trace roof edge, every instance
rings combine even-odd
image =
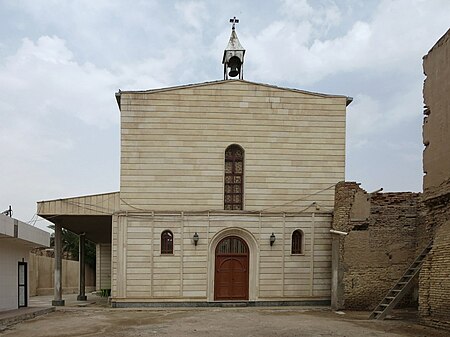
[[[236,82],[241,82],[268,87],[271,88],[306,94],[327,98],[347,98],[347,107],[353,99],[352,97],[342,95],[327,94],[292,88],[278,86],[270,84],[262,83],[239,79],[229,79],[227,80],[221,80],[209,81],[198,83],[187,84],[154,89],[142,90],[119,91],[116,95],[116,99],[118,102],[120,109],[120,97],[122,93],[139,93],[146,94],[156,93],[175,90],[189,88],[194,88],[214,84]]]
[[[91,194],[75,196],[71,197],[63,198],[52,199],[46,200],[37,201],[37,203],[49,202],[56,201],[66,200],[71,199],[87,197],[94,197],[103,195],[114,194],[118,194],[121,192],[119,191],[116,191],[112,192],[108,192],[95,194]]]

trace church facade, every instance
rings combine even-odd
[[[210,305],[230,301],[241,301],[258,305],[289,303],[329,303],[331,295],[331,230],[335,183],[344,180],[346,107],[351,101],[350,97],[316,93],[251,82],[243,79],[244,50],[237,37],[233,24],[232,35],[223,56],[224,80],[142,91],[120,91],[115,95],[121,115],[121,154],[120,191],[115,193],[42,202],[38,203],[38,214],[54,221],[57,232],[64,227],[97,242],[97,289],[111,288],[112,307],[167,305]],[[55,303],[63,303],[60,290],[55,295]],[[84,298],[84,290],[80,291],[80,298]]]
[[[334,184],[344,179],[345,149],[345,118],[347,97],[319,94],[287,89],[240,80],[226,80],[215,82],[137,92],[122,91],[117,96],[121,114],[121,169],[120,210],[113,216],[112,237],[112,301],[115,306],[130,302],[189,301],[211,302],[232,300],[255,301],[329,301],[331,284],[331,218],[334,199]]]

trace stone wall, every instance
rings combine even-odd
[[[368,193],[359,187],[357,183],[351,182],[341,182],[336,185],[335,208],[333,227],[336,230],[347,232],[348,236],[339,236],[334,239],[339,241],[338,271],[339,275],[338,288],[338,308],[372,310],[376,306],[403,274],[416,256],[418,247],[417,240],[418,227],[421,222],[420,211],[420,203],[421,197],[419,193],[404,192],[398,193]],[[414,301],[414,295],[405,300],[404,305]]]
[[[54,258],[45,256],[39,256],[30,252],[29,257],[29,295],[31,296],[52,295],[54,291]],[[62,259],[62,279],[63,293],[67,294],[78,293],[79,271],[79,265],[78,261]],[[95,271],[90,267],[86,265],[86,272],[85,276],[86,284],[86,292],[95,290]]]
[[[220,240],[228,236],[238,236],[246,242],[249,248],[249,268],[248,291],[249,301],[273,301],[277,302],[290,301],[316,301],[328,302],[330,298],[331,278],[331,213],[312,207],[308,210],[298,213],[268,213],[256,214],[248,212],[241,212],[230,215],[219,213],[200,214],[196,213],[164,214],[160,213],[148,214],[129,212],[125,215],[115,215],[115,221],[113,225],[112,278],[112,305],[123,306],[131,302],[149,303],[154,302],[214,302],[215,252]],[[161,233],[165,230],[170,230],[173,234],[174,254],[161,254]],[[291,247],[292,234],[296,229],[303,232],[304,251],[300,254],[292,254]],[[199,238],[198,244],[194,246],[193,239],[194,232],[198,234]],[[275,244],[270,245],[270,237],[273,232],[276,238]]]
[[[332,187],[345,176],[345,124],[347,97],[304,92],[238,80],[229,80],[145,91],[120,91],[121,125],[121,153],[120,210],[133,212],[137,210],[164,212],[224,210],[224,152],[230,144],[237,144],[245,150],[243,169],[244,175],[244,210],[251,211],[269,210],[280,212],[294,212],[309,206],[314,200],[324,208],[332,208],[334,195]]]

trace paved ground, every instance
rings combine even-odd
[[[366,319],[368,313],[352,312],[341,315],[323,308],[301,308],[297,307],[269,308],[227,308],[151,309],[137,310],[107,308],[101,303],[91,303],[83,307],[76,307],[77,303],[69,307],[59,308],[54,312],[10,326],[5,330],[0,332],[0,336],[12,336],[16,337],[29,336],[41,337],[46,336],[128,336],[132,337],[149,336],[172,336],[177,337],[194,336],[198,337],[209,336],[249,336],[272,337],[305,336],[336,336],[357,337],[366,336],[375,337],[379,336],[388,337],[410,336],[427,337],[447,337],[450,333],[418,325],[408,319],[402,320],[370,321]]]

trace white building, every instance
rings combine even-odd
[[[29,280],[28,264],[29,254],[31,249],[39,247],[49,247],[50,243],[50,234],[47,232],[29,225],[16,219],[0,214],[0,311],[6,310],[10,310],[28,306],[29,288],[28,280]]]

